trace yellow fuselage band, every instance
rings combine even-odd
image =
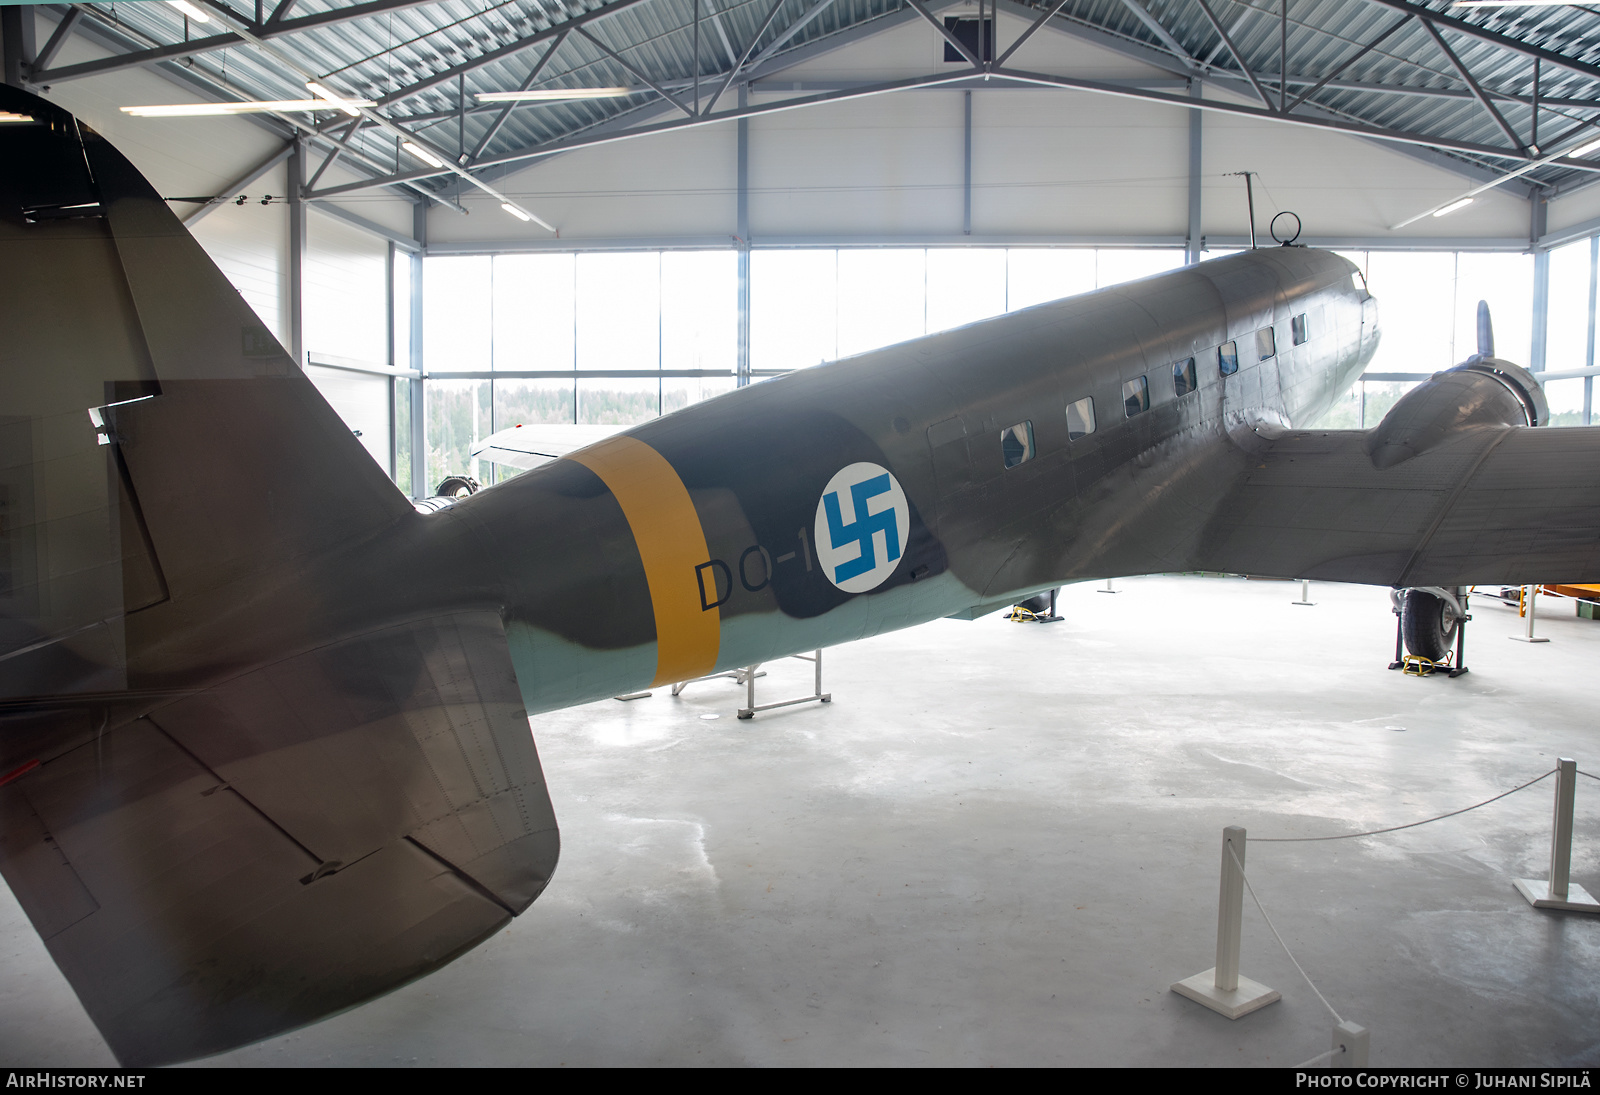
[[[632,437],[616,436],[571,454],[569,458],[588,468],[602,480],[618,502],[629,525],[644,567],[654,615],[658,649],[656,674],[652,686],[684,681],[709,673],[716,664],[720,639],[720,609],[704,606],[696,569],[710,558],[705,535],[691,497],[671,464],[650,446]]]

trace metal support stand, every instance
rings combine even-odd
[[[1370,1033],[1368,1029],[1348,1021],[1343,1021],[1333,1029],[1331,1050],[1341,1051],[1330,1059],[1329,1068],[1367,1068],[1369,1063]]]
[[[671,686],[671,695],[675,697],[679,696],[688,684],[725,678],[730,679],[741,685],[746,684],[748,675],[757,670],[757,666],[746,668],[740,668],[695,678],[685,681],[676,683]],[[756,672],[756,676],[765,676],[765,672]]]
[[[1536,585],[1528,587],[1524,587],[1523,612],[1526,622],[1524,635],[1507,636],[1512,640],[1530,643],[1539,643],[1550,642],[1548,638],[1535,636],[1534,631],[1535,622],[1536,600],[1540,587]]]
[[[1524,879],[1514,879],[1515,888],[1535,907],[1595,913],[1600,911],[1600,903],[1582,887],[1570,881],[1571,847],[1576,774],[1576,760],[1568,758],[1559,758],[1557,767],[1550,875],[1549,881]]]
[[[1047,616],[1036,617],[1037,622],[1057,622],[1063,619],[1057,612],[1057,599],[1059,590],[1054,588],[1050,590],[1049,601],[1049,611]]]
[[[1464,614],[1459,620],[1457,626],[1456,651],[1455,663],[1448,673],[1448,678],[1455,678],[1465,674],[1469,671],[1464,659],[1464,640],[1467,624],[1473,617],[1469,614]],[[1464,608],[1468,603],[1466,594],[1462,594],[1460,599]]]
[[[1403,620],[1401,608],[1397,606],[1393,609],[1396,620],[1395,649],[1394,659],[1388,666],[1388,670],[1403,670],[1405,666],[1403,647]]]
[[[1105,582],[1105,587],[1097,592],[1108,593],[1114,594],[1121,592],[1113,588],[1113,579],[1108,578]]]
[[[756,672],[758,666],[752,666],[742,672],[746,673],[747,705],[737,711],[738,719],[752,719],[757,712],[809,702],[831,703],[831,695],[822,692],[822,651],[819,647],[812,656],[802,655],[792,655],[795,659],[814,662],[814,691],[812,695],[761,705],[755,704],[755,678],[766,674]]]
[[[1291,603],[1296,605],[1307,606],[1312,606],[1316,603],[1309,600],[1309,580],[1301,579],[1301,595],[1299,600]]]
[[[1172,990],[1233,1020],[1282,999],[1280,992],[1238,975],[1241,940],[1246,830],[1238,826],[1228,826],[1223,833],[1216,958],[1215,967],[1173,984]]]

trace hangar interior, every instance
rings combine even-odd
[[[1346,254],[1380,300],[1385,334],[1377,358],[1321,426],[1371,427],[1411,386],[1473,352],[1478,300],[1490,303],[1498,352],[1540,377],[1557,427],[1591,424],[1600,238],[1600,16],[1578,6],[1466,7],[1398,0],[507,0],[236,0],[0,6],[6,80],[66,107],[132,159],[400,489],[421,499],[450,474],[494,484],[517,471],[473,456],[483,438],[517,423],[634,424],[797,369],[1239,250],[1299,219],[1297,242]],[[835,704],[734,723],[731,684],[577,708],[534,721],[568,837],[564,878],[502,938],[372,1006],[222,1059],[232,1063],[1294,1064],[1326,1047],[1326,1017],[1253,922],[1245,967],[1285,993],[1283,1005],[1230,1025],[1164,991],[1207,962],[1218,828],[1381,827],[1480,800],[1587,749],[1589,621],[1554,619],[1548,648],[1504,643],[1520,623],[1487,598],[1474,674],[1463,683],[1382,673],[1393,623],[1381,590],[1317,586],[1318,606],[1291,608],[1289,586],[1169,576],[1065,593],[1059,630],[945,620],[831,657]],[[1501,876],[1536,872],[1548,809],[1543,788],[1447,834],[1288,856],[1261,887],[1314,978],[1373,1029],[1375,1063],[1595,1064],[1595,921],[1528,910]],[[17,1063],[105,1063],[108,1055],[15,904],[5,908],[4,1056]],[[310,80],[322,108],[144,116],[126,107],[303,100]],[[1600,825],[1580,807],[1573,876],[1594,883]]]

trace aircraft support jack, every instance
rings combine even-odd
[[[671,696],[676,697],[681,694],[688,684],[693,683],[725,678],[734,680],[737,684],[746,685],[751,674],[758,676],[766,676],[765,672],[758,672],[759,666],[754,666],[747,668],[740,668],[713,674],[676,683],[671,686]],[[616,697],[622,699],[633,697]]]
[[[737,711],[737,717],[742,720],[752,719],[757,712],[809,702],[831,703],[831,693],[822,693],[822,651],[819,647],[811,656],[798,654],[791,656],[797,659],[814,663],[814,694],[807,696],[761,705],[755,704],[755,678],[766,674],[757,672],[758,666],[752,666],[743,671],[747,690],[747,705]]]
[[[1550,876],[1548,880],[1514,879],[1514,886],[1534,908],[1600,913],[1600,903],[1581,886],[1570,881],[1572,831],[1576,774],[1576,760],[1561,757],[1558,761],[1553,826]]]
[[[1239,975],[1244,879],[1243,868],[1246,846],[1246,830],[1239,826],[1228,826],[1223,834],[1216,959],[1215,967],[1171,985],[1171,990],[1231,1019],[1236,1019],[1282,999],[1279,992]]]

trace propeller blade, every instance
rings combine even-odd
[[[1492,324],[1489,307],[1486,300],[1479,300],[1477,308],[1476,322],[1477,332],[1477,351],[1480,356],[1487,357],[1494,357],[1494,342]]]

